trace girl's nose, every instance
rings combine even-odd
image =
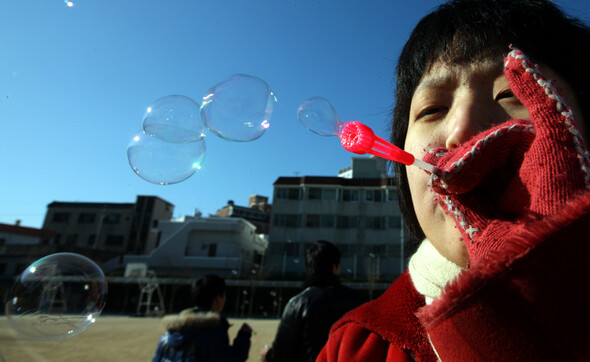
[[[492,123],[489,118],[492,117],[493,110],[487,110],[487,113],[484,105],[478,104],[478,102],[472,101],[466,101],[465,103],[456,106],[448,115],[450,120],[449,127],[449,132],[446,141],[445,148],[454,148],[461,144],[466,142],[484,130]]]

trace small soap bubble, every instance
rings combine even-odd
[[[235,269],[234,268],[231,272],[233,276],[234,274],[234,276],[238,275],[238,271]]]
[[[293,262],[296,264],[300,263],[299,262],[299,260],[300,259],[297,258],[293,259]]]
[[[179,143],[187,143],[197,141],[204,137],[205,126],[200,116],[200,105],[192,99],[182,95],[168,95],[157,100],[147,108],[143,121],[143,130],[148,135],[156,137],[166,142]]]
[[[275,98],[268,84],[260,78],[243,74],[234,74],[224,81],[210,88],[203,98],[201,109],[201,116],[207,127],[218,136],[227,140],[243,142],[256,140],[264,133],[269,126]]]
[[[319,97],[312,97],[301,103],[298,108],[298,119],[307,129],[321,136],[338,136],[341,125],[336,112],[332,105],[325,98]]]
[[[140,130],[132,139],[129,144],[127,150],[128,161],[133,171],[139,176],[145,180],[155,184],[165,185],[174,184],[185,180],[191,176],[200,169],[205,157],[205,151],[206,151],[204,139],[187,143],[178,143],[166,142],[159,138],[150,136]]]
[[[92,324],[100,314],[105,305],[107,293],[107,282],[101,269],[91,260],[81,255],[72,253],[57,253],[39,259],[24,270],[14,283],[5,306],[5,311],[11,326],[20,333],[29,338],[37,340],[60,340],[82,332]]]

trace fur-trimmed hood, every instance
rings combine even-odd
[[[165,316],[162,321],[162,327],[167,331],[162,338],[162,344],[175,348],[185,348],[184,346],[194,340],[199,335],[208,334],[212,331],[223,331],[227,336],[227,330],[229,326],[227,319],[215,312],[208,310],[204,310],[197,308],[183,310],[180,314]],[[213,334],[220,335],[218,332]]]
[[[223,318],[217,313],[212,311],[200,310],[191,308],[182,311],[181,314],[165,316],[162,321],[162,325],[165,330],[172,332],[188,329],[203,328],[207,328],[219,325]]]

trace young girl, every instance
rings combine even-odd
[[[442,170],[433,175],[415,167],[395,165],[401,206],[408,229],[419,245],[406,270],[380,298],[351,311],[332,327],[330,338],[317,360],[324,361],[378,360],[397,361],[422,360],[589,360],[586,327],[590,321],[582,295],[586,283],[584,261],[590,250],[590,154],[587,150],[589,113],[587,55],[590,44],[590,30],[578,20],[568,18],[548,0],[456,0],[443,5],[420,21],[402,51],[397,68],[397,87],[392,136],[392,142]]]

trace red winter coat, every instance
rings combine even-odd
[[[330,338],[316,361],[409,361],[413,359],[428,361],[436,361],[436,357],[429,343],[427,336],[416,315],[417,310],[425,305],[424,296],[417,292],[412,283],[409,272],[406,270],[388,289],[385,293],[375,300],[365,304],[347,314],[332,327]]]
[[[428,335],[442,361],[559,361],[590,361],[590,316],[585,295],[588,284],[590,249],[590,193],[586,192],[563,208],[562,212],[526,225],[524,231],[508,239],[502,253],[489,254],[489,258],[461,274],[456,281],[446,287],[442,296],[431,305],[424,307],[424,297],[415,290],[407,271],[379,298],[348,313],[333,326],[329,339],[317,361],[429,361],[438,360],[428,340]]]

